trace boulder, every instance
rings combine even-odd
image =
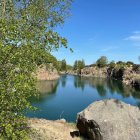
[[[136,140],[140,140],[140,111],[138,107],[135,107],[115,99],[108,99],[106,100],[98,101],[93,103],[86,108],[86,109],[81,112],[77,114],[77,128],[79,129],[80,135],[82,135],[87,138],[91,140]]]

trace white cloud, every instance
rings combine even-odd
[[[125,40],[136,41],[140,41],[140,35],[134,35],[130,36],[126,38],[125,39]]]
[[[115,46],[110,46],[108,47],[107,47],[101,50],[101,52],[106,52],[119,48]]]
[[[123,40],[126,40],[134,42],[140,42],[140,31],[134,31],[136,32],[132,32],[134,33]]]
[[[140,34],[140,31],[138,30],[133,32],[135,34]]]

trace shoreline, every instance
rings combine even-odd
[[[102,138],[105,140],[115,140],[114,138],[125,140],[130,140],[134,139],[135,140],[139,140],[140,133],[139,125],[140,127],[140,122],[139,118],[140,112],[139,108],[115,99],[104,99],[106,100],[101,100],[94,102],[89,105],[83,110],[81,112],[77,113],[77,119],[76,123],[72,123],[66,122],[66,120],[65,119],[57,120],[52,120],[33,118],[28,118],[28,125],[33,131],[30,135],[31,140],[47,140],[56,140],[54,139],[61,140],[93,140],[95,139],[102,140]],[[81,137],[84,136],[85,138]],[[99,131],[96,130],[98,129]]]
[[[137,73],[130,70],[125,69],[123,75],[121,72],[121,76],[114,76],[113,77],[112,72],[108,72],[107,67],[105,71],[105,67],[103,70],[99,68],[95,70],[96,69],[92,67],[88,68],[86,68],[82,69],[81,70],[81,74],[78,74],[77,71],[69,71],[61,73],[62,74],[68,74],[76,76],[86,77],[105,78],[110,78],[116,80],[123,82],[121,83],[123,84],[134,87],[135,88],[136,88],[140,89],[140,73],[137,74]],[[117,71],[116,75],[119,75],[120,73],[120,71]],[[89,72],[89,69],[91,69],[93,68],[94,69],[93,71],[91,70]],[[86,70],[85,70],[83,69],[87,69]],[[88,69],[88,73],[87,70]]]

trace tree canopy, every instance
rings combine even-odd
[[[65,59],[64,58],[61,62],[60,70],[62,71],[66,71],[67,69],[67,64]]]
[[[32,109],[32,107],[28,101],[29,97],[37,93],[35,85],[36,80],[32,74],[35,70],[39,56],[41,59],[48,51],[47,55],[53,49],[57,50],[61,46],[67,47],[67,40],[54,31],[54,28],[59,25],[64,23],[65,18],[68,16],[71,0],[23,0],[0,0],[0,139],[4,140],[9,139],[13,140],[28,139],[28,131],[26,119],[23,114],[23,111],[28,108],[28,109]]]
[[[103,67],[107,65],[108,61],[106,56],[102,56],[96,61],[96,65],[99,67]]]
[[[85,67],[85,62],[82,58],[82,60],[77,60],[74,62],[73,69],[76,70],[80,70]]]

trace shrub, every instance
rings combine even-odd
[[[106,56],[102,56],[96,61],[96,65],[101,68],[101,67],[105,67],[106,66],[108,61]]]

